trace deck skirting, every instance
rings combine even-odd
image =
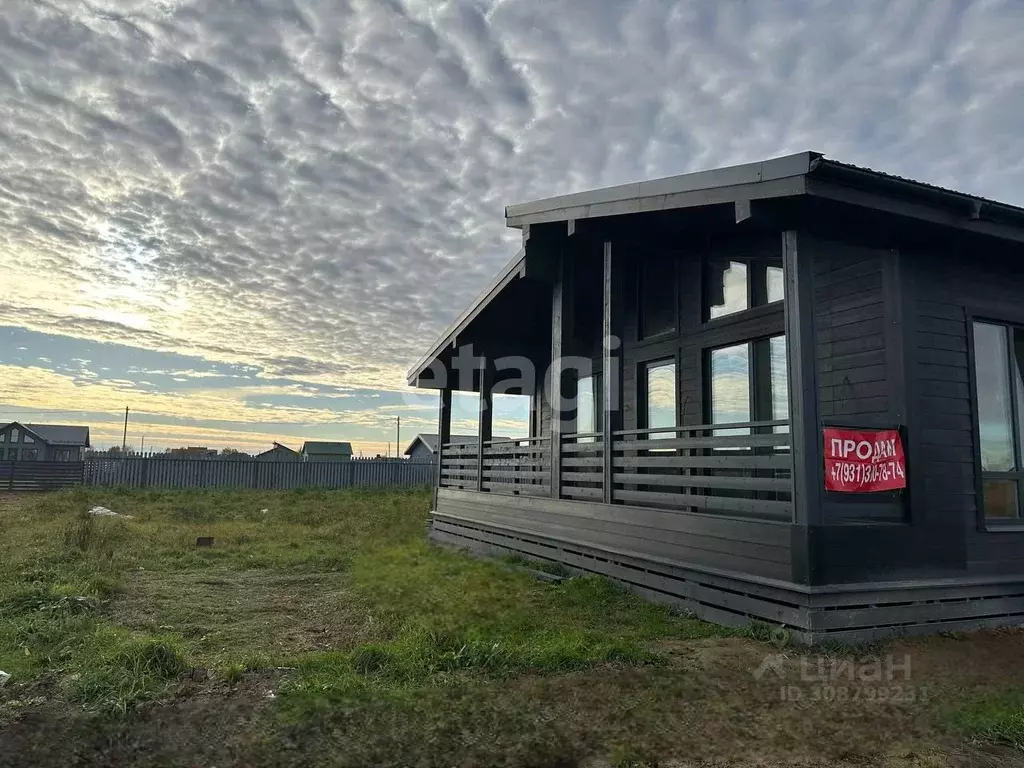
[[[1024,577],[998,577],[955,579],[927,579],[819,586],[810,586],[759,576],[706,567],[537,534],[517,527],[479,521],[456,514],[432,512],[428,538],[437,544],[464,549],[480,556],[513,555],[561,564],[574,573],[600,574],[647,598],[670,605],[708,621],[741,629],[756,620],[784,628],[795,642],[806,644],[828,642],[859,643],[888,638],[1024,624]]]

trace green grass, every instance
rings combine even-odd
[[[551,585],[497,561],[482,561],[426,545],[424,536],[428,495],[421,492],[353,492],[130,491],[121,489],[78,489],[34,498],[4,512],[7,537],[0,545],[0,655],[5,669],[20,681],[50,681],[70,700],[92,708],[124,712],[140,702],[167,694],[189,667],[209,668],[228,683],[237,684],[252,670],[277,666],[295,669],[281,687],[282,710],[301,714],[364,692],[397,693],[535,674],[560,674],[599,665],[652,665],[663,661],[651,645],[663,638],[703,637],[720,633],[719,629],[633,597],[600,578],[573,578]],[[133,518],[93,518],[83,512],[98,503]],[[196,548],[198,536],[214,537],[213,548]]]
[[[988,693],[969,698],[956,706],[951,715],[953,723],[966,734],[1024,751],[1024,688],[1016,688],[1011,690],[994,693]]]
[[[425,543],[427,492],[128,491],[121,489],[78,489],[24,498],[0,509],[0,667],[13,677],[0,694],[0,766],[32,764],[261,765],[347,766],[412,765],[578,766],[596,757],[609,765],[642,768],[683,756],[729,763],[736,756],[785,764],[789,754],[869,761],[881,755],[874,736],[890,733],[884,749],[931,755],[932,741],[954,732],[1006,745],[1016,760],[1024,746],[1024,680],[1013,635],[991,640],[981,655],[972,653],[973,639],[922,641],[914,650],[914,686],[936,685],[933,709],[881,707],[867,699],[834,707],[780,705],[778,681],[753,677],[766,653],[782,653],[795,683],[801,653],[778,628],[759,623],[746,632],[727,631],[638,598],[598,577],[574,577],[554,564],[519,558],[477,559]],[[133,518],[88,518],[82,512],[99,503]],[[962,690],[991,691],[993,679],[1016,690],[962,699]],[[885,765],[946,766],[941,757]],[[946,661],[926,676],[928,653]],[[566,577],[552,582],[536,578],[538,570]],[[196,537],[213,537],[212,548],[196,548]]]

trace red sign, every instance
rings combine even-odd
[[[853,493],[862,493],[894,490],[906,487],[906,464],[899,430],[856,430],[826,426],[824,430],[825,488],[830,491]]]

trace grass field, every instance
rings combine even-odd
[[[515,561],[483,561],[425,544],[428,493],[79,490],[0,500],[0,668],[12,676],[0,693],[0,765],[631,766],[686,764],[956,766],[1021,764],[1024,756],[1024,633],[1014,630],[895,643],[871,649],[834,649],[827,655],[761,642],[770,632],[732,633],[638,599],[595,577],[541,582]],[[910,669],[893,680],[873,675],[888,660],[910,658]],[[132,518],[97,518],[83,513],[98,503]],[[819,666],[841,672],[821,681],[807,673]],[[213,547],[196,547],[196,537],[214,537]]]

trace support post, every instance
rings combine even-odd
[[[621,313],[618,296],[611,242],[607,241],[603,245],[603,299],[602,344],[603,353],[602,370],[602,409],[603,500],[605,504],[611,504],[614,500],[614,431],[621,429],[621,345],[619,317]]]
[[[817,575],[816,537],[822,522],[823,480],[823,462],[817,390],[816,347],[814,311],[812,250],[803,235],[792,229],[782,233],[783,268],[785,277],[784,303],[789,395],[793,493],[793,580],[799,583],[815,583]]]
[[[488,447],[488,443],[492,438],[493,392],[493,366],[487,359],[483,357],[479,374],[480,381],[479,404],[478,434],[477,477],[477,489],[479,493],[485,491],[484,484],[485,457]]]
[[[550,455],[551,459],[550,476],[550,494],[552,498],[561,498],[561,464],[563,423],[562,419],[563,371],[563,359],[567,351],[568,342],[567,325],[565,316],[567,285],[566,253],[564,249],[557,254],[558,266],[552,288],[551,327],[551,361],[549,375],[548,407],[550,411]]]
[[[436,477],[434,497],[434,509],[437,510],[437,493],[441,486],[444,454],[443,452],[444,444],[450,441],[452,390],[448,388],[440,389],[439,400],[438,433],[435,457],[437,462],[436,471]]]

